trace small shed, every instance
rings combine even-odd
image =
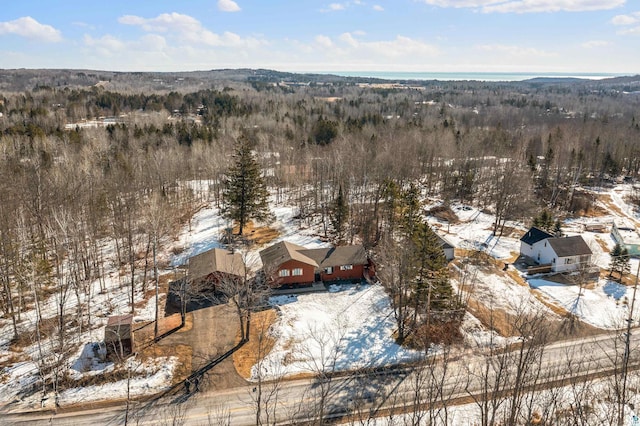
[[[591,223],[589,224],[585,224],[584,226],[584,230],[586,231],[598,233],[605,233],[610,231],[611,225],[610,225],[606,223]]]
[[[441,235],[436,233],[436,235],[438,239],[438,243],[443,250],[446,260],[449,261],[453,260],[455,256],[454,252],[455,250],[455,246],[449,241],[444,237]]]
[[[133,331],[132,329],[133,317],[132,313],[127,315],[113,316],[109,318],[105,330],[104,340],[108,357],[114,357],[121,359],[131,354],[133,347]]]

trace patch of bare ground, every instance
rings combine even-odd
[[[522,230],[514,227],[505,226],[502,230],[502,232],[501,237],[516,238],[520,238],[524,233]]]
[[[192,362],[193,352],[190,346],[182,344],[172,345],[173,346],[152,345],[139,352],[139,356],[142,361],[163,357],[177,357],[178,359],[175,365],[171,385],[174,385],[186,379],[192,372]]]
[[[251,376],[251,370],[253,366],[271,351],[276,341],[268,332],[270,328],[275,322],[277,315],[275,309],[269,309],[262,311],[253,313],[251,317],[251,324],[249,340],[239,349],[233,355],[233,363],[239,375],[248,380]],[[240,343],[241,337],[240,333],[237,334],[236,343]]]
[[[455,224],[459,222],[459,218],[451,208],[450,206],[446,205],[439,205],[441,206],[436,206],[428,210],[427,212],[429,215],[441,220],[447,221],[451,224]]]
[[[263,245],[268,243],[272,241],[280,235],[279,231],[275,229],[268,226],[256,227],[252,221],[250,221],[243,227],[243,237],[249,241],[257,245]],[[239,231],[239,224],[235,222],[231,232],[236,235],[237,235]]]
[[[610,251],[605,241],[603,241],[601,237],[598,235],[595,236],[595,241],[596,241],[603,251],[603,252],[607,253]]]
[[[6,367],[11,366],[19,362],[31,360],[24,353],[20,353],[10,352],[0,364],[0,383],[5,383],[9,376],[2,370]]]
[[[164,335],[174,330],[180,333],[189,331],[193,325],[193,316],[191,313],[187,313],[185,317],[185,323],[183,327],[180,327],[181,323],[181,317],[179,313],[158,319],[158,336]],[[155,329],[153,320],[148,322],[135,324],[134,333],[134,341],[137,348],[142,348],[151,345],[154,339]]]
[[[610,213],[605,210],[614,211],[618,216],[628,217],[613,201],[609,194],[598,194],[597,199],[605,205],[608,209],[601,209],[605,211],[603,216]],[[628,218],[632,220],[634,219]]]
[[[604,331],[585,323],[570,315],[568,311],[552,302],[540,291],[536,289],[530,289],[531,293],[562,320],[557,321],[556,317],[550,317],[545,323],[553,339],[560,339],[567,336],[576,337],[581,337],[595,335]],[[515,336],[518,334],[514,327],[518,316],[504,309],[487,307],[484,303],[478,300],[471,294],[468,301],[467,310],[479,320],[488,328],[493,330],[505,337]],[[519,285],[529,288],[528,282],[513,268],[502,270],[504,263],[482,252],[468,251],[468,258],[485,272],[500,276],[507,277]]]

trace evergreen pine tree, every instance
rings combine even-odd
[[[550,233],[554,233],[556,231],[555,227],[560,225],[560,222],[555,220],[552,214],[545,208],[539,215],[534,218],[533,225],[537,227]]]
[[[610,255],[611,257],[609,267],[609,277],[611,277],[615,271],[616,273],[618,269],[619,258],[622,252],[622,248],[620,244],[616,243],[613,249],[611,250]]]
[[[347,222],[349,211],[348,205],[345,197],[343,193],[342,185],[340,185],[338,195],[334,201],[332,206],[331,213],[331,220],[337,239],[340,240],[343,234],[345,225]]]
[[[420,208],[421,206],[419,190],[417,186],[413,183],[411,183],[408,189],[402,193],[403,215],[403,228],[406,235],[411,239],[417,224],[421,222],[420,215]]]
[[[268,192],[258,163],[253,156],[248,138],[242,137],[237,141],[233,158],[233,162],[223,181],[223,207],[222,212],[224,217],[238,222],[239,226],[238,235],[242,235],[244,227],[251,218],[261,221],[269,220],[271,216],[268,203]]]
[[[612,277],[615,272],[619,275],[619,279],[622,280],[623,276],[630,272],[630,257],[627,248],[623,246],[618,243],[616,244],[610,253],[611,259],[609,267],[610,272],[608,277]]]
[[[555,237],[561,237],[562,235],[562,230],[561,223],[559,219],[557,219],[554,224],[553,227],[553,233]]]

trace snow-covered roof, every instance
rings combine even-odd
[[[449,249],[455,248],[455,246],[444,237],[436,233],[437,239],[438,237],[440,247],[444,250]]]

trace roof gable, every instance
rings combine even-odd
[[[540,241],[550,238],[554,238],[553,235],[543,230],[533,226],[519,240],[529,245],[532,245]]]
[[[215,248],[194,256],[189,259],[188,268],[188,275],[191,280],[198,279],[217,272],[240,276],[244,276],[244,263],[242,257],[239,253],[234,253],[223,249]]]
[[[318,263],[302,253],[306,249],[303,247],[286,241],[282,241],[260,251],[260,255],[264,268],[271,269],[276,269],[284,263],[290,260],[295,260],[318,268]]]
[[[367,263],[367,257],[363,245],[351,245],[349,246],[341,246],[329,248],[309,249],[301,251],[302,253],[317,262],[318,265],[323,268],[332,266],[353,265],[363,265]]]
[[[443,250],[456,248],[455,247],[455,246],[444,237],[440,235],[438,233],[434,233],[438,239],[438,243],[439,245]]]
[[[591,255],[592,252],[588,245],[580,235],[571,237],[549,238],[547,241],[558,257],[564,257],[584,255]]]

